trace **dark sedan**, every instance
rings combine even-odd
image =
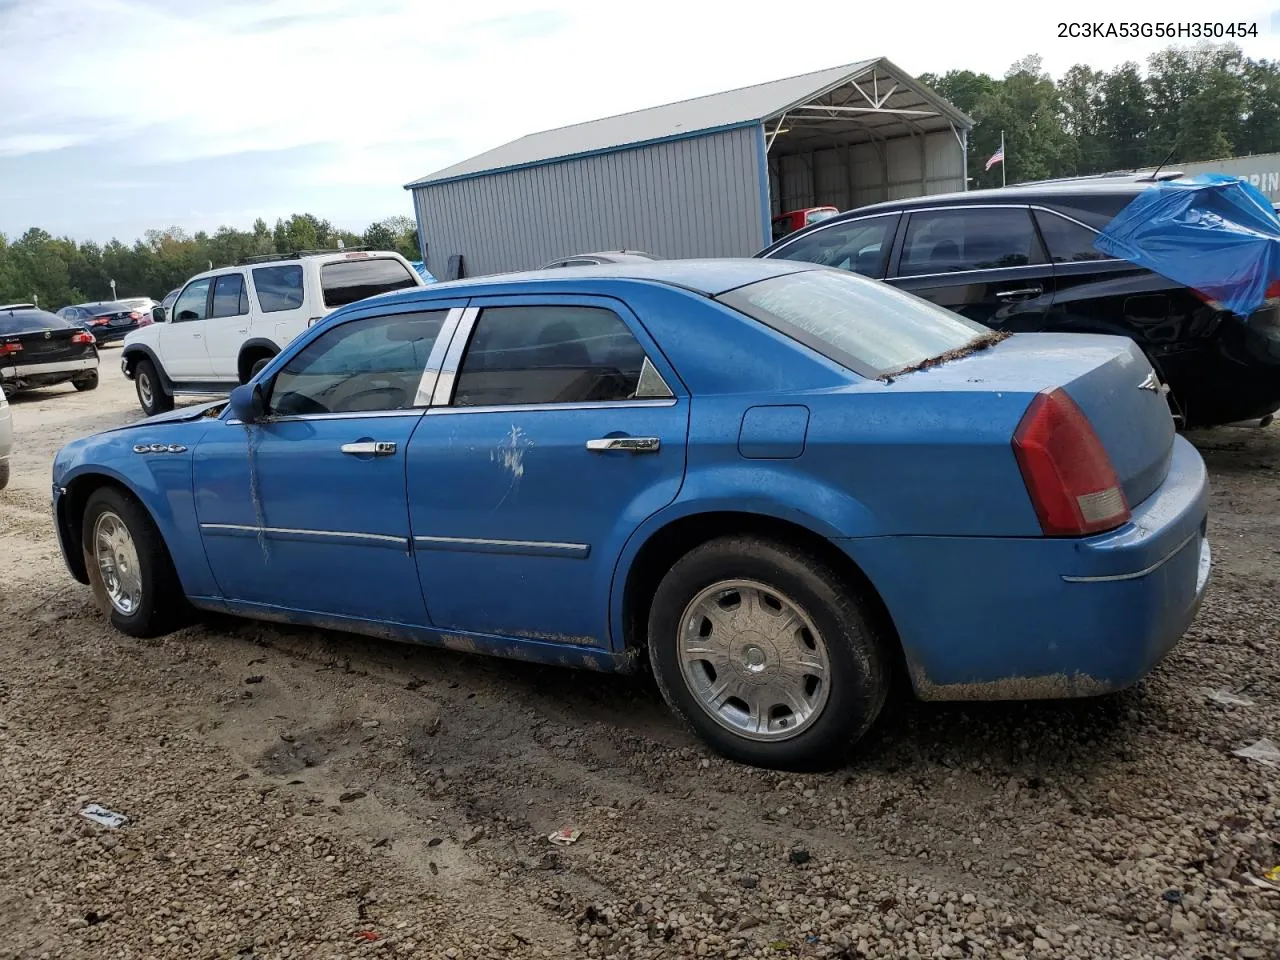
[[[113,343],[122,340],[130,332],[153,321],[150,309],[140,309],[138,300],[87,303],[69,306],[58,311],[58,315],[69,322],[77,324],[92,333],[99,344]]]
[[[1110,258],[1093,246],[1097,234],[1152,181],[1129,176],[1054,182],[892,201],[849,211],[783,238],[756,256],[825,264],[882,280],[996,330],[1119,334],[1138,343],[1169,392],[1174,415],[1188,428],[1270,418],[1280,406],[1280,301],[1268,301],[1247,319],[1228,313],[1194,290],[1124,260]]]
[[[44,387],[70,382],[80,391],[95,389],[98,384],[99,357],[94,336],[78,325],[53,314],[36,309],[16,309],[0,313],[0,387],[9,394],[19,390]]]
[[[643,251],[627,250],[597,252],[578,255],[560,259],[544,265],[542,269],[582,266],[592,266],[606,264],[636,264],[654,261],[661,259]]]

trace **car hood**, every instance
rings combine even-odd
[[[206,417],[215,417],[227,403],[227,399],[220,399],[158,414],[142,420],[101,431],[99,433],[112,433],[148,427],[158,424],[194,421]]]

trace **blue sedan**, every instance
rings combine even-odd
[[[798,769],[836,765],[878,716],[894,670],[905,670],[918,697],[945,700],[1086,696],[1128,687],[1152,670],[1187,629],[1209,578],[1206,470],[1197,452],[1176,433],[1157,378],[1137,347],[1124,337],[996,333],[894,288],[842,271],[772,259],[618,264],[441,283],[371,298],[339,310],[298,338],[230,399],[176,411],[68,444],[52,468],[57,530],[71,576],[89,585],[117,628],[136,637],[172,630],[195,608],[569,666],[628,672],[647,660],[669,705],[720,753],[754,765]]]

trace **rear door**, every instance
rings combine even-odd
[[[407,465],[411,524],[420,578],[433,625],[444,630],[491,634],[552,643],[598,646],[607,644],[609,596],[616,560],[625,541],[647,517],[676,498],[684,475],[690,401],[635,317],[620,301],[597,297],[549,296],[473,299],[446,356],[431,406],[411,440]]]
[[[302,263],[286,263],[253,267],[249,272],[251,283],[251,336],[266,338],[282,348],[308,327],[310,321],[320,318],[319,310],[312,312],[308,308]]]
[[[888,274],[889,281],[898,287],[996,330],[1029,331],[1039,330],[1053,295],[1053,274],[1027,205],[963,206],[910,211]]]
[[[210,380],[212,370],[204,338],[206,333],[205,321],[208,317],[213,278],[207,277],[192,281],[186,286],[175,302],[170,316],[159,332],[160,358],[167,376],[174,380],[185,382]]]

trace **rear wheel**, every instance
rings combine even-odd
[[[138,361],[134,370],[135,387],[140,405],[145,414],[149,416],[173,409],[173,398],[165,391],[152,361],[144,357]]]
[[[0,461],[0,489],[4,489],[8,485],[10,478],[10,465],[7,459],[4,461]]]
[[[888,663],[865,603],[849,582],[817,558],[786,544],[752,537],[724,537],[695,548],[675,564],[656,590],[650,614],[648,644],[655,677],[668,704],[712,747],[729,758],[757,766],[798,770],[824,769],[840,764],[879,714],[888,690]]]
[[[259,372],[265,368],[270,361],[271,357],[262,357],[254,362],[251,366],[250,371],[250,379],[257,376]]]
[[[87,391],[96,389],[99,384],[99,372],[95,370],[83,377],[73,380],[73,385],[77,391]]]
[[[96,600],[118,630],[135,637],[152,637],[168,632],[180,624],[188,607],[170,557],[159,531],[141,504],[131,496],[111,487],[103,487],[89,497],[82,523],[82,543],[85,565]]]

